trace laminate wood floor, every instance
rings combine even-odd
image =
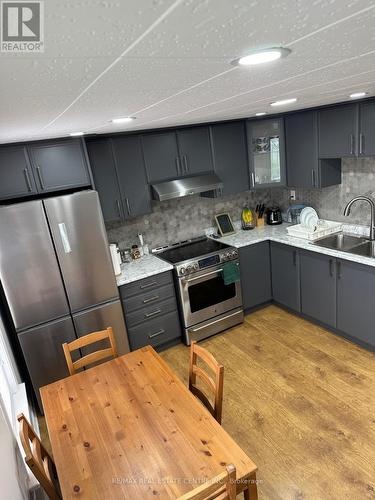
[[[258,466],[259,498],[276,500],[303,499],[375,499],[375,355],[329,332],[275,306],[270,306],[246,317],[244,324],[201,342],[225,367],[224,384],[223,426]],[[181,344],[161,353],[163,357],[183,380],[187,382],[189,349]]]

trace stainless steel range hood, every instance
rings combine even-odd
[[[152,185],[152,193],[155,200],[163,201],[175,198],[202,193],[203,192],[211,191],[222,188],[223,184],[219,177],[214,173],[213,173],[173,180]]]

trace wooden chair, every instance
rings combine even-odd
[[[88,365],[109,357],[112,356],[117,358],[117,351],[112,328],[109,327],[105,330],[91,333],[81,337],[69,343],[64,343],[63,346],[64,353],[69,371],[70,375],[75,374],[80,369]],[[71,352],[106,339],[109,339],[110,347],[88,354],[73,362],[71,355]]]
[[[223,472],[211,480],[199,486],[190,492],[180,497],[179,500],[235,500],[236,496],[236,469],[233,464],[229,464]]]
[[[217,421],[221,424],[222,412],[223,386],[224,378],[224,367],[217,362],[211,353],[202,347],[198,346],[194,340],[191,344],[190,353],[189,376],[189,390],[200,399]],[[214,405],[212,405],[208,397],[196,385],[197,377],[201,379],[214,393]],[[215,372],[215,380],[197,365],[197,358],[201,359]]]
[[[54,462],[42,444],[39,438],[26,418],[23,413],[17,416],[19,424],[19,433],[21,442],[26,455],[25,456],[25,461],[51,500],[61,500],[55,466]]]

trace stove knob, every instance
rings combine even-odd
[[[182,276],[186,274],[186,269],[183,267],[182,266],[179,270],[179,274],[182,275]]]
[[[238,252],[235,250],[234,249],[231,253],[231,258],[234,259],[238,256]]]
[[[193,269],[194,271],[198,271],[199,269],[199,264],[198,263],[194,263],[193,265]]]
[[[189,273],[189,274],[194,271],[194,269],[193,265],[188,265],[186,269],[187,273]]]
[[[231,256],[231,254],[232,253],[228,252],[225,254],[226,260],[230,260]]]

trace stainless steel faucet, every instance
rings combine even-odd
[[[375,240],[375,229],[374,225],[375,221],[375,205],[374,201],[370,198],[366,196],[361,195],[356,197],[349,201],[344,210],[344,216],[349,216],[352,204],[358,201],[364,201],[368,203],[369,203],[371,211],[370,233],[370,240],[373,241]]]

